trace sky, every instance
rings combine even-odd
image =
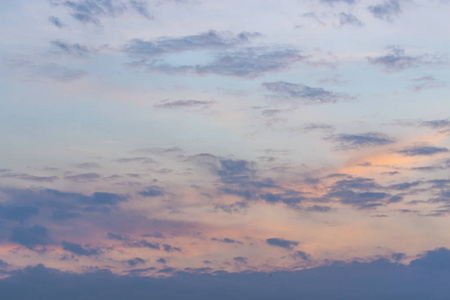
[[[0,287],[13,300],[38,295],[47,299],[118,299],[131,293],[139,300],[152,293],[160,299],[212,299],[274,299],[319,299],[381,299],[444,299],[449,290],[442,284],[450,278],[450,148],[449,53],[450,1],[442,0],[209,0],[3,0],[0,18]],[[105,288],[99,295],[91,280]]]

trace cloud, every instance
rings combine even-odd
[[[289,191],[284,193],[279,194],[275,194],[271,193],[261,194],[260,197],[262,199],[269,203],[273,203],[282,202],[288,205],[295,205],[306,199],[301,195],[303,194],[293,191]]]
[[[334,131],[334,126],[328,124],[322,123],[308,123],[302,127],[305,132],[315,131],[319,130],[324,131]]]
[[[332,208],[328,206],[324,206],[315,205],[308,207],[307,208],[306,210],[312,212],[327,212],[331,211]]]
[[[264,74],[265,73],[279,71],[288,68],[293,64],[304,59],[298,50],[294,49],[279,49],[281,50],[265,48],[248,48],[246,49],[217,55],[214,61],[208,64],[196,66],[194,70],[200,74],[212,73],[212,74],[229,76],[246,77],[253,78]]]
[[[127,260],[126,262],[129,266],[134,267],[139,264],[144,264],[146,261],[144,259],[137,257],[135,257],[135,258]]]
[[[333,4],[341,2],[344,2],[348,4],[354,4],[355,2],[355,0],[320,0],[322,3]]]
[[[139,192],[140,195],[146,197],[155,197],[164,195],[164,191],[161,187],[157,186],[150,186],[145,190],[141,192]]]
[[[245,257],[234,257],[233,260],[238,263],[245,264],[247,264],[248,259]]]
[[[350,13],[345,13],[341,12],[339,15],[339,22],[341,26],[347,25],[351,25],[359,27],[363,25],[363,24],[357,17]]]
[[[131,294],[137,299],[145,299],[150,296],[156,299],[179,299],[181,294],[187,299],[208,300],[212,297],[218,300],[233,299],[237,300],[258,299],[309,299],[324,300],[329,299],[342,300],[357,299],[376,300],[380,299],[389,300],[407,299],[412,300],[447,300],[449,288],[445,283],[450,280],[450,250],[443,248],[427,252],[420,258],[407,265],[400,264],[383,258],[368,262],[332,262],[325,266],[290,272],[285,271],[261,272],[243,272],[239,273],[217,272],[213,274],[197,273],[193,268],[191,272],[176,272],[175,268],[166,269],[172,276],[157,278],[145,276],[135,276],[155,268],[131,270],[129,275],[116,275],[107,270],[98,270],[81,274],[50,269],[40,265],[28,267],[11,272],[10,276],[0,280],[0,289],[4,298],[27,300],[38,299],[55,300],[64,299],[69,300],[86,299],[86,295],[93,295],[92,299],[105,300],[119,300]]]
[[[174,252],[174,251],[178,252],[182,252],[181,248],[172,246],[172,245],[167,244],[163,244],[163,250],[167,252]]]
[[[114,17],[122,15],[126,11],[127,7],[123,2],[116,0],[71,0],[65,1],[51,0],[51,3],[56,6],[60,5],[66,7],[69,11],[70,15],[75,19],[85,24],[90,23],[97,25],[100,25],[100,18],[105,16],[110,17]],[[139,1],[129,1],[135,9],[139,8],[139,4],[141,4],[145,7],[145,3]],[[135,5],[132,4],[135,2]]]
[[[95,205],[108,205],[113,206],[118,204],[119,203],[127,200],[127,197],[118,194],[102,192],[94,192],[91,197],[85,197],[81,198],[81,202],[88,204]]]
[[[344,150],[345,149],[358,149],[367,147],[382,146],[391,144],[395,142],[395,139],[385,134],[376,132],[366,132],[368,133],[352,134],[339,134],[328,137],[326,139],[338,143],[338,149]]]
[[[20,221],[23,221],[28,219],[33,216],[38,214],[39,212],[39,208],[35,206],[29,205],[24,205],[13,203],[1,203],[0,206],[0,219],[4,218],[5,219]]]
[[[146,41],[139,39],[134,39],[124,46],[123,51],[133,57],[143,58],[145,59],[168,54],[189,51],[195,51],[207,49],[220,49],[232,47],[243,43],[247,43],[249,39],[260,35],[257,33],[251,33],[243,32],[235,36],[226,32],[220,33],[212,30],[207,32],[195,35],[180,37],[165,37],[153,40]]]
[[[333,192],[327,194],[326,197],[329,197],[337,199],[343,204],[348,204],[353,206],[359,209],[372,209],[384,205],[386,201],[390,198],[391,194],[380,192],[364,192],[358,193],[351,190],[342,190]]]
[[[126,235],[116,234],[112,233],[108,233],[107,236],[108,239],[113,240],[124,241],[128,241],[129,239],[130,238]]]
[[[369,5],[368,9],[372,14],[374,17],[379,19],[388,21],[392,21],[394,16],[398,15],[401,11],[400,2],[399,0],[387,0],[381,4],[370,6]]]
[[[287,249],[292,249],[299,244],[298,242],[294,241],[287,240],[279,238],[270,238],[265,240],[268,245],[275,246]]]
[[[136,247],[141,247],[153,249],[158,250],[160,250],[160,245],[157,243],[151,243],[145,240],[140,240],[140,241],[130,244],[131,246]]]
[[[415,146],[407,148],[397,151],[396,152],[405,156],[429,156],[437,154],[449,152],[450,151],[446,148],[442,147],[430,146]]]
[[[360,190],[364,190],[377,189],[382,187],[376,183],[373,178],[357,177],[351,177],[351,178],[340,180],[335,182],[332,187],[331,190],[333,191],[342,190],[355,189]]]
[[[271,96],[279,99],[283,99],[296,101],[300,101],[307,104],[313,104],[334,103],[340,101],[349,100],[352,98],[346,94],[336,93],[319,88],[310,87],[302,84],[297,84],[280,81],[276,82],[266,82],[261,85],[273,94]]]
[[[446,118],[448,119],[441,119],[426,121],[422,121],[419,126],[432,128],[433,129],[441,129],[445,131],[450,130],[450,119]]]
[[[175,100],[171,101],[164,101],[160,103],[154,105],[155,108],[171,109],[184,108],[193,108],[198,107],[203,108],[208,106],[213,103],[214,103],[214,101],[210,101],[190,100]]]
[[[223,242],[221,243],[236,244],[242,244],[242,242],[232,239],[228,238],[218,239],[220,238],[211,238],[212,241]]]
[[[252,176],[253,176],[255,172],[253,164],[251,162],[244,160],[219,159],[219,166],[214,170],[217,175],[221,177],[221,181],[225,183],[236,183],[248,180]]]
[[[97,255],[101,252],[99,248],[86,248],[79,244],[63,241],[62,244],[62,248],[67,251],[79,256],[92,256]]]
[[[397,190],[407,190],[413,187],[415,187],[422,183],[421,181],[416,181],[412,182],[406,182],[398,184],[396,184],[389,186],[389,188]]]
[[[310,260],[310,255],[303,251],[297,251],[291,256],[295,259],[301,259],[306,261]]]
[[[377,65],[384,67],[385,72],[391,73],[396,72],[402,71],[406,69],[419,67],[425,65],[429,65],[442,64],[445,58],[439,55],[429,56],[431,55],[411,56],[405,55],[405,51],[403,48],[392,46],[387,48],[389,52],[388,54],[377,57],[368,57],[368,61],[372,64]]]
[[[152,159],[147,157],[130,157],[128,158],[121,158],[113,160],[113,162],[123,163],[138,162],[145,164],[154,163],[156,162]]]
[[[130,0],[129,2],[133,9],[141,15],[149,20],[153,19],[153,18],[152,14],[148,11],[147,4],[146,2],[142,1],[134,0]]]
[[[50,42],[52,46],[56,48],[61,52],[65,54],[71,55],[77,57],[87,57],[93,52],[87,46],[81,45],[77,43],[71,44],[63,41],[57,40],[55,40]]]
[[[435,78],[431,76],[424,76],[411,80],[413,83],[412,89],[417,92],[420,92],[425,89],[429,89],[442,88],[447,86],[447,83],[443,81],[440,81]]]
[[[17,243],[26,247],[27,248],[32,249],[36,246],[40,245],[43,246],[48,245],[50,243],[48,229],[45,227],[39,225],[35,225],[31,227],[16,227],[12,228],[12,234],[10,238],[10,241]]]
[[[435,250],[429,251],[422,255],[422,257],[415,260],[411,261],[410,266],[417,267],[421,269],[449,271],[450,269],[450,250],[445,248],[440,248]]]
[[[64,26],[64,25],[60,20],[59,18],[54,16],[50,16],[48,19],[48,21],[54,25],[59,28],[63,28]]]
[[[96,173],[83,173],[81,174],[66,176],[63,178],[65,179],[77,182],[87,182],[99,179],[102,177],[100,174]]]
[[[7,173],[8,174],[4,174],[0,175],[0,177],[7,178],[17,178],[22,180],[40,182],[53,182],[59,179],[57,176],[38,176],[27,174]]]

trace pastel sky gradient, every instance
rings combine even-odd
[[[173,287],[192,282],[191,290],[203,279],[215,288],[214,277],[239,285],[240,279],[252,282],[264,274],[295,277],[315,285],[314,276],[334,278],[334,272],[370,274],[384,270],[388,274],[422,276],[416,268],[450,264],[450,147],[449,54],[450,2],[442,0],[243,0],[19,0],[2,2],[0,13],[0,273],[0,287],[13,294],[17,292],[13,284],[42,276],[65,282],[77,277],[81,285],[91,275],[107,285],[130,280],[139,285],[141,280]],[[445,298],[436,282],[413,295],[433,299]],[[398,284],[406,299],[416,299],[404,291],[415,285],[405,281]],[[323,289],[315,299],[329,299]],[[191,299],[211,299],[207,292]],[[273,300],[277,288],[266,287]],[[285,295],[298,295],[295,287]],[[179,299],[176,294],[165,297],[159,299]],[[450,279],[450,267],[442,271]],[[354,299],[342,292],[342,299]],[[329,289],[346,286],[344,282]]]

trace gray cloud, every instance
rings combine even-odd
[[[59,18],[54,16],[50,16],[48,19],[48,21],[54,25],[59,28],[63,28],[64,26],[64,25],[60,20]]]
[[[416,78],[410,81],[412,81],[413,82],[412,89],[417,92],[419,92],[425,89],[429,89],[442,88],[447,86],[447,83],[443,81],[440,81],[435,78],[431,76],[421,76],[423,77]]]
[[[385,134],[376,132],[366,132],[368,133],[352,134],[339,134],[328,137],[326,139],[336,142],[338,145],[338,149],[358,149],[368,147],[380,146],[387,145],[394,143],[395,139]]]
[[[323,3],[332,4],[336,3],[343,2],[350,4],[354,4],[355,2],[355,0],[319,0]]]
[[[233,244],[242,244],[242,242],[232,239],[228,238],[218,239],[220,238],[211,238],[212,241],[216,241],[224,243]]]
[[[132,276],[156,269],[152,268],[131,270],[128,276],[114,274],[107,270],[98,270],[82,274],[49,269],[41,265],[31,266],[11,272],[9,277],[0,280],[0,289],[5,299],[33,300],[38,299],[54,300],[99,299],[118,300],[131,293],[135,299],[145,299],[150,296],[156,299],[179,299],[181,294],[186,299],[208,300],[213,295],[216,300],[232,299],[236,300],[261,299],[283,299],[350,300],[361,299],[361,295],[367,300],[397,300],[401,299],[418,300],[447,300],[450,289],[446,283],[450,280],[450,250],[443,248],[425,252],[420,258],[413,260],[408,266],[382,258],[368,262],[331,262],[325,266],[290,272],[274,271],[269,274],[264,272],[245,272],[237,273],[217,272],[213,274],[201,274],[195,269],[187,269],[183,272],[177,272],[172,268],[164,270],[175,275],[161,278]],[[95,297],[86,298],[87,294]]]
[[[163,244],[163,250],[167,252],[174,252],[174,251],[178,252],[182,252],[181,248],[172,246],[172,245],[167,244]]]
[[[67,251],[79,256],[92,256],[97,255],[101,252],[99,248],[86,248],[79,244],[63,241],[62,244],[62,248]]]
[[[145,59],[172,53],[209,49],[220,49],[232,47],[243,43],[247,43],[249,39],[260,35],[257,33],[251,33],[243,32],[235,36],[234,36],[229,33],[220,33],[212,30],[207,32],[195,35],[180,37],[165,37],[148,41],[137,39],[131,41],[123,47],[123,51],[132,57],[143,58]]]
[[[310,87],[302,84],[297,84],[280,81],[276,82],[266,82],[261,85],[273,94],[271,95],[276,98],[296,101],[300,101],[307,104],[311,104],[334,103],[339,101],[348,100],[353,98],[345,94],[337,93],[325,90],[321,88]]]
[[[108,233],[107,236],[108,239],[113,240],[124,241],[128,241],[129,239],[130,238],[126,235],[116,234],[112,233]]]
[[[291,256],[295,259],[299,259],[306,260],[304,261],[310,260],[310,255],[303,251],[297,251]]]
[[[59,50],[60,52],[77,57],[88,57],[93,51],[88,48],[87,46],[81,45],[77,43],[72,44],[62,41],[59,40],[55,40],[50,42],[52,46]]]
[[[430,65],[441,64],[445,61],[445,57],[437,55],[429,55],[411,56],[405,55],[405,51],[403,48],[392,46],[387,48],[389,53],[385,55],[377,57],[369,57],[368,60],[371,64],[375,65],[379,65],[383,67],[386,72],[390,73],[395,72],[402,71],[406,69],[418,67],[425,65]]]
[[[48,229],[45,227],[39,225],[35,225],[31,227],[16,227],[12,228],[12,234],[10,238],[10,241],[17,243],[26,247],[27,248],[32,249],[39,245],[44,246],[50,243]]]
[[[134,267],[139,264],[144,264],[146,261],[144,259],[137,257],[135,257],[135,258],[127,260],[126,262],[130,267]]]
[[[342,204],[348,204],[353,206],[359,209],[372,209],[384,205],[389,199],[391,195],[386,193],[378,192],[367,192],[357,193],[351,190],[341,190],[333,192],[327,194],[327,197],[338,199]]]
[[[97,25],[101,25],[100,21],[102,17],[112,17],[112,18],[123,15],[126,10],[130,7],[139,14],[148,19],[152,19],[152,15],[148,11],[146,3],[147,2],[135,0],[124,1],[116,0],[70,0],[66,1],[56,0],[51,0],[51,3],[56,6],[61,6],[66,7],[73,18],[85,24],[91,23]]]
[[[235,257],[232,259],[236,262],[244,264],[247,264],[248,259],[245,257]]]
[[[164,191],[161,187],[157,186],[151,186],[141,192],[139,192],[140,195],[146,197],[155,197],[164,195]]]
[[[407,148],[397,151],[396,152],[405,156],[429,156],[437,154],[449,152],[450,151],[446,148],[442,147],[430,146],[415,146]]]
[[[152,159],[147,157],[130,157],[128,158],[121,158],[113,160],[113,162],[123,163],[138,162],[145,164],[154,163],[156,162]]]
[[[145,1],[131,0],[129,2],[133,9],[141,15],[146,18],[150,20],[153,19],[153,15],[148,11],[148,9],[147,5]]]
[[[0,219],[6,219],[10,220],[23,221],[28,219],[33,216],[38,214],[39,212],[39,208],[35,206],[13,203],[1,203],[0,206]]]
[[[22,180],[40,182],[53,182],[59,179],[58,178],[57,176],[38,176],[27,174],[7,173],[9,174],[4,174],[0,175],[0,177],[7,178],[17,178]]]
[[[246,49],[218,55],[214,61],[208,64],[195,67],[195,71],[201,74],[210,73],[219,75],[243,77],[256,77],[268,72],[280,71],[287,68],[293,64],[304,59],[304,58],[297,49],[283,49],[277,50],[265,48],[248,48]]]
[[[208,106],[215,102],[214,101],[210,101],[190,100],[174,100],[172,101],[164,101],[160,103],[154,105],[155,108],[175,109],[180,108],[194,108],[198,107],[203,108]]]
[[[266,242],[268,245],[275,246],[287,249],[292,249],[299,244],[298,242],[294,241],[287,240],[279,238],[270,238],[266,240]]]
[[[450,119],[448,118],[446,119],[441,119],[426,121],[422,121],[419,126],[432,128],[433,129],[441,129],[446,130],[444,131],[450,130]]]
[[[357,17],[350,13],[345,13],[341,12],[339,15],[339,22],[341,26],[347,25],[351,25],[359,27],[363,25],[363,24]]]
[[[375,17],[382,20],[392,21],[394,16],[398,15],[401,11],[400,2],[399,0],[388,0],[380,4],[372,6],[369,6],[368,9],[372,14]]]

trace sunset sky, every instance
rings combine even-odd
[[[295,274],[316,284],[313,277],[334,270],[351,273],[358,265],[366,275],[381,270],[419,275],[415,268],[442,265],[450,267],[450,105],[449,97],[450,1],[440,0],[209,0],[3,0],[0,17],[0,286],[15,294],[12,282],[30,282],[32,276],[62,280],[80,279],[81,284],[90,276],[119,280],[162,280],[169,288],[193,281],[194,288],[202,276],[211,280],[223,276],[238,284],[242,277],[251,282],[263,274]],[[424,293],[420,299],[440,299],[441,294]],[[403,282],[403,291],[407,291],[411,282]],[[211,299],[199,295],[192,299]]]

